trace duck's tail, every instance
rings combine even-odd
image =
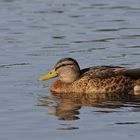
[[[125,75],[135,79],[140,79],[140,68],[136,68],[132,69],[128,69],[124,70],[124,73]]]

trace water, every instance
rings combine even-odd
[[[139,18],[140,12],[140,0],[101,0],[103,1],[95,0],[29,0],[0,0],[0,86],[0,139],[5,140],[25,139],[28,140],[47,140],[45,139],[53,140],[78,139],[82,140],[87,139],[124,139],[130,140],[133,139],[139,139],[140,115],[140,104],[139,100],[131,101],[103,101],[99,102],[95,101],[64,100],[53,98],[49,90],[49,86],[53,80],[46,82],[38,82],[36,79],[41,75],[47,72],[51,69],[58,59],[65,57],[72,57],[78,60],[82,68],[94,65],[106,65],[104,64],[118,65],[130,67],[140,67],[140,22]]]

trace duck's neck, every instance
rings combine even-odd
[[[51,86],[50,88],[51,92],[58,93],[64,93],[68,91],[69,84],[66,83],[61,81],[62,80],[56,80]]]

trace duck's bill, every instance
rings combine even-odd
[[[38,78],[39,81],[43,81],[48,80],[52,78],[54,78],[58,76],[54,68],[52,71],[47,74],[44,75]]]

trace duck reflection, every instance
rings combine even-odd
[[[80,114],[79,109],[82,107],[80,105],[76,104],[74,104],[74,103],[70,101],[63,100],[58,104],[60,105],[56,106],[55,111],[55,116],[58,116],[60,120],[75,120],[79,119],[79,116],[78,115]]]
[[[55,96],[50,96],[52,97],[42,97],[40,100],[41,105],[44,106],[50,107],[52,111],[53,112],[49,113],[49,115],[53,115],[58,117],[59,120],[75,120],[79,119],[79,116],[77,116],[81,113],[79,111],[81,107],[82,106],[77,103],[74,103],[72,100],[68,99],[61,99]]]
[[[136,96],[131,96],[123,98],[116,99],[112,98],[113,99],[109,98],[109,99],[107,98],[95,100],[96,99],[89,99],[82,97],[84,98],[72,97],[65,97],[53,95],[51,96],[42,97],[40,100],[40,105],[50,107],[52,111],[49,115],[57,116],[59,120],[76,120],[80,119],[80,110],[83,106],[87,106],[101,108],[114,109],[118,109],[122,107],[125,107],[127,102],[131,103],[134,102],[136,105],[136,103],[140,103],[140,97]],[[104,112],[102,109],[100,113],[106,113],[106,109]],[[111,112],[113,111],[111,110],[110,110]],[[107,113],[109,112],[108,110]]]

